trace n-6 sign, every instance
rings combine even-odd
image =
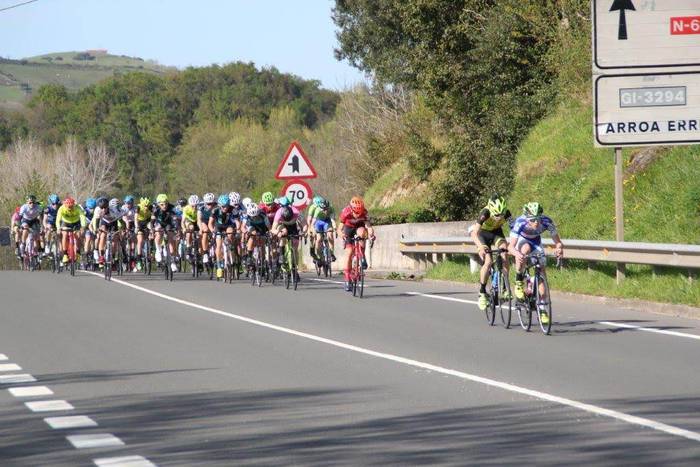
[[[290,180],[283,188],[281,194],[282,196],[286,196],[290,199],[293,206],[299,209],[304,209],[310,204],[313,194],[312,190],[308,183],[302,180],[297,179],[295,180]]]

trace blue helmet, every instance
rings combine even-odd
[[[86,207],[91,210],[95,208],[97,204],[96,200],[93,198],[88,198],[86,201]]]
[[[277,200],[279,205],[283,207],[288,206],[291,204],[289,199],[287,196],[283,196]]]
[[[49,195],[48,200],[50,204],[58,204],[59,202],[59,197],[56,193]]]
[[[131,195],[126,195],[124,199],[124,203],[131,204],[135,203],[134,202],[134,197]]]
[[[218,200],[218,204],[221,206],[228,206],[230,201],[228,194],[223,194],[219,196]]]

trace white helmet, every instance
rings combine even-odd
[[[248,217],[253,217],[257,216],[260,212],[260,211],[259,207],[255,204],[254,203],[250,203],[246,208],[246,213]]]
[[[195,206],[199,204],[199,198],[195,193],[188,198],[188,204],[191,206]]]
[[[108,207],[109,205],[110,210],[113,210],[119,207],[119,200],[116,198],[112,198],[109,202]]]
[[[239,193],[237,192],[230,192],[229,194],[230,204],[231,206],[235,206],[241,203],[241,197]]]
[[[247,208],[252,203],[252,199],[249,197],[247,197],[242,200],[242,202],[243,206]]]
[[[215,201],[215,195],[212,193],[206,193],[203,197],[203,201],[208,204],[210,203],[214,203]]]

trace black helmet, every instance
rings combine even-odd
[[[291,207],[287,206],[284,207],[280,209],[282,209],[281,217],[283,221],[288,222],[292,220],[293,214]]]
[[[109,201],[106,197],[99,197],[97,201],[97,206],[101,208],[101,209],[105,209],[108,207]]]
[[[177,204],[181,207],[183,207],[187,205],[187,200],[183,198],[179,198],[177,201]]]

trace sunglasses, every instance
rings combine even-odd
[[[529,217],[528,216],[527,221],[531,223],[535,223],[540,222],[541,218],[539,217]]]
[[[213,203],[206,203],[207,206],[212,206],[216,204],[217,203],[211,202]]]

